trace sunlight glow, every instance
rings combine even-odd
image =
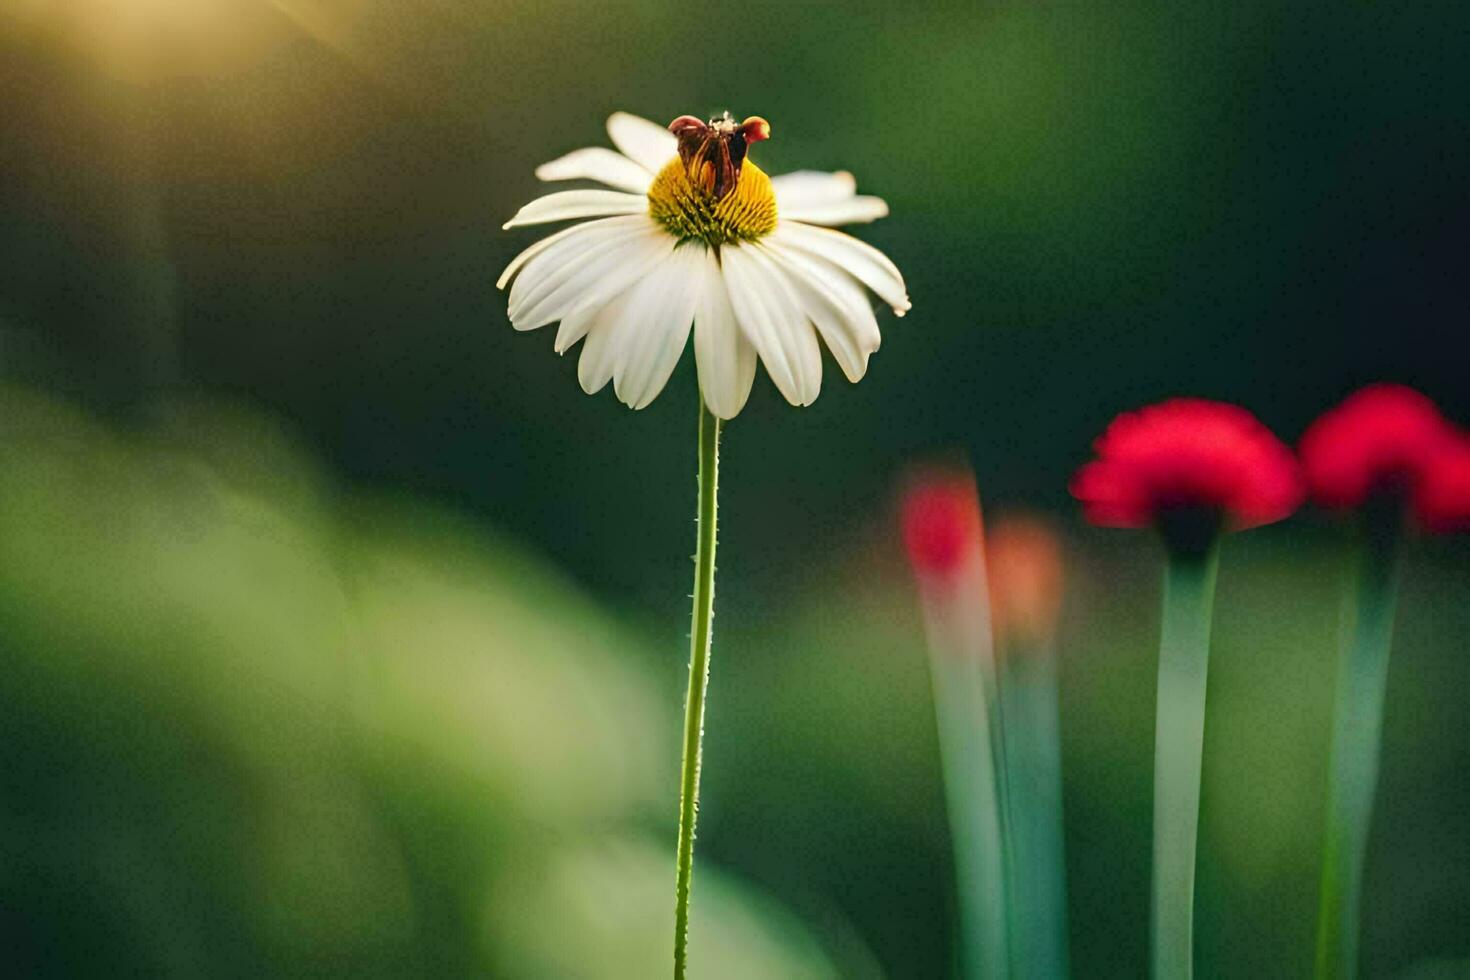
[[[108,75],[132,82],[149,82],[172,77],[207,77],[225,75],[245,69],[294,35],[306,34],[325,46],[343,53],[351,11],[361,6],[360,0],[328,5],[317,0],[16,0],[11,15],[41,36],[61,42]]]

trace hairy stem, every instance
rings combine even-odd
[[[683,980],[687,972],[689,912],[701,761],[701,748],[712,629],[717,515],[718,447],[721,423],[705,405],[701,392],[699,406],[697,542],[693,596],[690,663],[684,729],[677,856],[674,968],[675,980]]]

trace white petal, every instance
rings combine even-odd
[[[869,356],[878,349],[881,339],[877,324],[861,286],[845,273],[826,263],[774,244],[766,249],[787,275],[799,300],[849,381],[857,382],[865,373]]]
[[[887,216],[890,210],[883,199],[872,196],[855,196],[843,201],[821,204],[811,204],[781,208],[778,204],[778,212],[782,218],[827,226],[861,223],[868,223]]]
[[[575,225],[543,239],[520,254],[503,272],[498,284],[501,289],[514,276],[508,304],[508,313],[513,323],[519,321],[521,311],[537,297],[543,296],[577,271],[576,260],[590,253],[647,231],[650,221],[643,215],[613,217]]]
[[[821,378],[821,355],[815,334],[784,276],[760,249],[726,245],[721,250],[721,260],[730,300],[742,332],[756,349],[774,383],[791,404],[804,406],[812,403],[819,393]]]
[[[504,225],[505,229],[521,226],[571,219],[637,213],[648,209],[648,200],[645,195],[603,190],[571,190],[553,193],[536,199],[521,208],[513,218]]]
[[[596,221],[584,224],[574,225],[538,241],[517,255],[505,269],[497,281],[496,288],[503,290],[512,277],[532,258],[556,242],[575,235],[581,234],[602,222]]]
[[[538,243],[516,259],[502,276],[502,282],[515,275],[508,302],[508,312],[513,322],[521,320],[521,315],[528,306],[577,272],[580,259],[647,231],[649,222],[644,216],[620,216],[575,225]]]
[[[613,379],[619,399],[634,408],[643,408],[663,389],[686,343],[702,281],[696,263],[699,257],[685,247],[666,257],[655,270],[612,300],[593,318],[578,364],[578,378],[586,392],[593,395]]]
[[[852,197],[856,192],[856,181],[851,173],[844,171],[832,173],[808,170],[803,170],[771,177],[771,183],[780,210],[802,206],[816,206],[836,203]]]
[[[652,175],[656,174],[672,159],[677,155],[677,140],[666,128],[650,121],[625,112],[616,112],[607,120],[607,130],[613,142],[622,153],[644,168]]]
[[[896,315],[901,316],[911,308],[901,273],[882,252],[853,237],[837,231],[793,221],[780,221],[770,237],[771,241],[785,244],[830,262],[857,278],[887,302]]]
[[[778,212],[782,218],[822,225],[834,225],[871,222],[888,214],[887,204],[881,198],[856,195],[856,181],[849,172],[826,173],[815,171],[799,171],[772,178],[772,186],[777,198]]]
[[[601,306],[643,278],[668,256],[673,244],[665,235],[655,238],[638,240],[601,253],[576,270],[570,278],[528,310],[514,323],[517,329],[532,329],[573,315],[583,308]],[[570,343],[571,328],[565,342]]]
[[[650,175],[641,167],[625,156],[603,147],[594,147],[576,150],[564,156],[537,167],[534,175],[542,181],[589,179],[626,191],[646,195],[651,182]]]
[[[587,394],[597,394],[613,377],[615,348],[612,343],[619,336],[616,327],[629,304],[634,291],[630,289],[606,304],[596,316],[591,324],[578,361],[578,374],[579,382]]]
[[[704,282],[695,316],[694,345],[700,387],[705,401],[711,412],[722,419],[734,418],[746,404],[753,383],[757,360],[756,350],[740,331],[728,294],[724,274],[713,250],[705,249],[703,263]]]
[[[554,246],[531,260],[517,279],[512,289],[509,305],[510,318],[517,330],[533,329],[563,318],[582,307],[606,302],[646,274],[674,248],[675,240],[650,219],[639,216],[639,226],[612,231],[591,242],[569,239]]]
[[[622,358],[615,368],[614,387],[618,398],[634,410],[645,408],[662,391],[687,345],[695,310],[703,285],[703,246],[685,244],[639,286],[648,286],[635,301],[636,308],[627,319],[627,335],[622,340]]]
[[[563,317],[558,328],[554,343],[555,353],[563,354],[579,341],[585,337],[607,304],[608,303],[585,303]]]

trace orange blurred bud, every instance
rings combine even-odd
[[[1049,639],[1054,633],[1060,609],[1064,580],[1061,542],[1052,527],[1039,517],[1013,516],[998,520],[987,532],[987,565],[995,637],[1002,643],[1014,639],[1034,642]]]

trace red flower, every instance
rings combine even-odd
[[[1290,450],[1250,413],[1238,406],[1195,398],[1179,398],[1118,415],[1094,445],[1098,458],[1084,465],[1073,478],[1070,490],[1083,504],[1087,519],[1102,526],[1149,527],[1171,513],[1190,511],[1215,515],[1228,529],[1242,529],[1278,521],[1290,515],[1300,503],[1302,492],[1297,466]]]
[[[953,575],[973,556],[981,553],[982,527],[978,495],[972,476],[960,471],[922,473],[913,479],[902,500],[901,515],[905,543],[914,569],[922,575]]]
[[[1316,503],[1327,508],[1360,508],[1373,494],[1387,491],[1416,495],[1432,462],[1454,438],[1454,430],[1428,398],[1408,387],[1392,384],[1374,384],[1357,391],[1313,422],[1300,440],[1299,451],[1309,492]]]
[[[1425,528],[1432,531],[1470,531],[1470,438],[1461,433],[1458,438],[1447,444],[1435,457],[1426,468],[1415,502],[1416,513]]]

